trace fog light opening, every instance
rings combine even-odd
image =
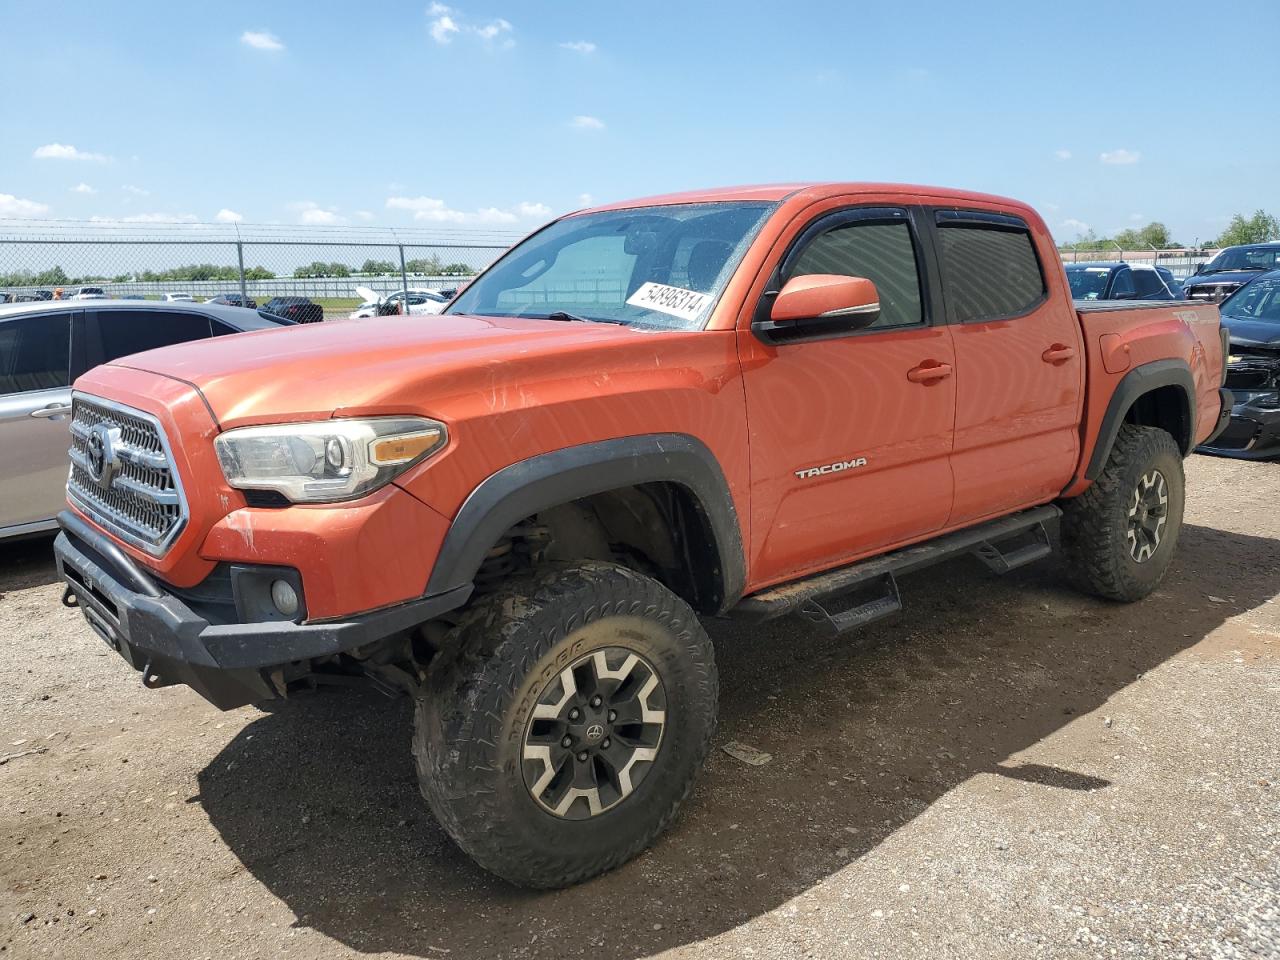
[[[271,598],[277,610],[284,616],[292,617],[297,614],[299,607],[299,598],[293,586],[285,580],[277,579],[271,583]]]

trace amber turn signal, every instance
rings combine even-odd
[[[370,445],[370,459],[372,463],[381,466],[392,466],[409,462],[436,448],[443,441],[443,432],[437,428],[419,433],[387,437],[373,441]]]

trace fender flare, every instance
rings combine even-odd
[[[482,481],[465,500],[451,524],[429,578],[426,593],[429,597],[463,586],[470,586],[488,551],[510,527],[537,512],[581,498],[642,483],[671,482],[685,487],[692,495],[714,535],[723,589],[722,607],[727,608],[739,599],[745,584],[745,563],[740,525],[725,476],[711,450],[697,438],[685,434],[667,433],[641,435],[600,441],[543,454],[507,466]]]
[[[1143,395],[1160,387],[1171,386],[1179,387],[1184,403],[1183,415],[1188,426],[1188,443],[1182,443],[1184,456],[1190,453],[1194,445],[1196,418],[1195,383],[1189,365],[1181,359],[1164,359],[1143,364],[1132,369],[1119,381],[1103,416],[1094,448],[1084,475],[1089,480],[1096,480],[1101,474],[1120,428],[1133,404]]]

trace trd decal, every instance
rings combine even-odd
[[[823,465],[818,467],[806,468],[794,471],[795,476],[800,479],[809,479],[866,466],[867,462],[866,457],[862,457]]]

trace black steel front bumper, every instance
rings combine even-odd
[[[53,544],[58,570],[67,587],[67,602],[78,606],[94,631],[135,669],[142,672],[145,686],[184,683],[222,710],[284,695],[282,683],[271,675],[281,667],[341,653],[412,628],[462,605],[471,593],[468,586],[356,616],[340,622],[302,622],[211,623],[131,559],[114,542],[75,515],[65,511],[58,517],[62,531]]]

